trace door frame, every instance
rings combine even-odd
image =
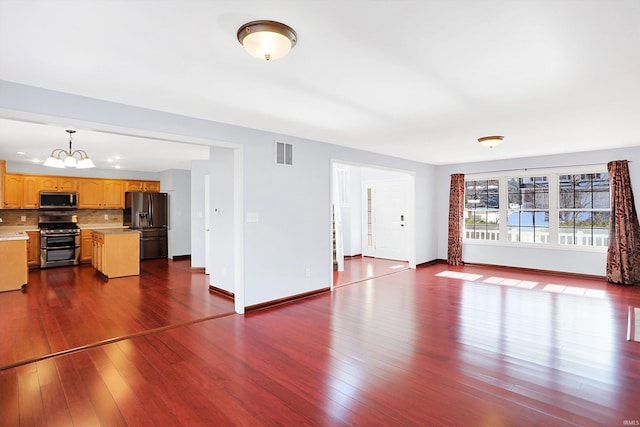
[[[376,165],[349,161],[338,159],[330,159],[330,171],[329,175],[330,179],[330,195],[328,207],[328,220],[330,225],[332,221],[332,206],[334,198],[334,189],[338,187],[334,182],[335,178],[333,172],[336,165],[344,165],[356,168],[369,169],[375,169],[403,174],[408,176],[407,213],[408,217],[405,223],[407,230],[407,253],[409,268],[416,269],[416,263],[415,223],[415,172]],[[333,278],[333,253],[332,233],[329,233],[328,239],[330,240],[329,246],[330,250],[328,267],[331,271],[331,277]],[[330,288],[333,292],[334,286],[333,279],[332,279]],[[357,201],[362,210],[361,201]]]

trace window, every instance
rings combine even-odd
[[[559,228],[558,243],[562,245],[571,245],[608,247],[608,232],[610,212],[609,173],[591,173],[587,174],[559,175]]]
[[[465,181],[465,207],[464,238],[478,240],[499,240],[499,180],[495,179],[486,179],[484,180],[475,180]]]
[[[547,176],[538,176],[536,177],[516,177],[508,178],[507,184],[508,194],[507,241],[516,242],[539,243],[549,243],[549,181]]]
[[[537,170],[538,174],[507,172],[495,175],[467,175],[465,183],[465,214],[463,239],[469,242],[485,242],[490,241],[514,245],[539,245],[569,248],[594,248],[607,249],[609,236],[610,206],[609,174],[602,168],[575,167],[563,170]]]

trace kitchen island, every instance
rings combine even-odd
[[[108,278],[131,276],[140,274],[140,233],[136,230],[116,228],[118,229],[92,229],[92,266]]]
[[[26,232],[0,232],[0,291],[20,290],[27,284],[28,278],[27,251],[27,242],[29,238]]]

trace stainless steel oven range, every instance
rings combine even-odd
[[[78,265],[80,254],[80,230],[77,224],[77,215],[70,214],[67,210],[67,212],[41,212],[39,219],[41,257],[40,266],[42,268],[61,266]]]

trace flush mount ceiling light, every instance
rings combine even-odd
[[[500,144],[504,138],[504,136],[488,136],[484,137],[478,138],[478,142],[484,146],[490,148],[492,148]]]
[[[247,23],[243,25],[238,29],[237,36],[238,40],[249,54],[257,58],[267,60],[283,58],[296,44],[297,40],[297,34],[292,28],[279,22],[266,20],[260,20]]]
[[[46,166],[58,168],[91,168],[95,167],[92,161],[84,150],[78,150],[72,151],[72,135],[77,131],[73,130],[66,130],[69,135],[69,150],[61,149],[54,149],[49,157],[45,161],[43,165]],[[77,155],[80,157],[77,161],[75,157]]]

